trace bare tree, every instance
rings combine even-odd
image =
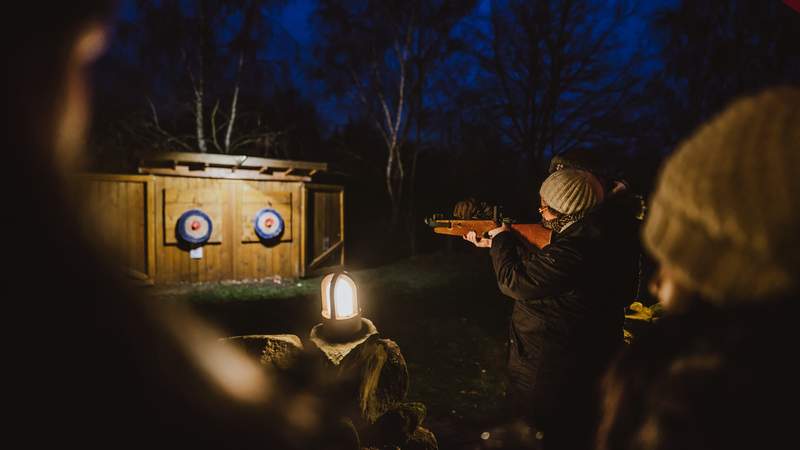
[[[665,69],[651,84],[650,96],[657,100],[665,121],[664,134],[668,136],[667,145],[671,148],[675,141],[682,138],[737,96],[753,92],[773,84],[800,83],[800,14],[781,2],[761,2],[742,0],[684,0],[659,12],[655,19],[655,28],[664,40],[661,55]]]
[[[283,4],[282,0],[204,0],[188,3],[174,0],[159,2],[137,2],[139,16],[136,26],[126,27],[124,21],[121,27],[129,45],[137,49],[142,69],[151,71],[149,92],[146,99],[147,113],[121,125],[151,147],[173,150],[177,147],[189,151],[228,153],[252,151],[254,147],[271,145],[283,133],[272,129],[258,113],[242,111],[242,89],[248,74],[252,84],[253,74],[268,71],[260,54],[270,40],[272,28],[269,16],[272,8]],[[256,85],[255,89],[264,91],[264,87]]]
[[[632,72],[638,55],[634,52],[625,52],[616,32],[632,12],[623,0],[535,0],[493,0],[487,20],[474,26],[473,52],[482,69],[477,87],[482,95],[473,95],[481,111],[488,113],[511,145],[530,159],[535,173],[544,170],[546,157],[579,145],[584,145],[596,138],[596,124],[605,116],[621,109],[637,82]]]
[[[416,154],[421,145],[426,75],[441,58],[452,24],[470,11],[474,2],[437,1],[432,2],[391,0],[387,1],[321,0],[315,17],[322,31],[317,51],[321,64],[317,71],[325,80],[334,95],[353,94],[361,104],[366,115],[380,133],[384,143],[386,155],[384,168],[385,185],[391,204],[391,224],[396,227],[400,226],[408,182],[407,163],[411,162],[411,175],[415,174]],[[416,142],[409,143],[409,132],[416,125]]]

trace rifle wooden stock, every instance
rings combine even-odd
[[[501,226],[493,220],[475,220],[453,219],[437,219],[428,221],[428,225],[432,227],[435,233],[454,236],[465,236],[471,231],[475,231],[478,236],[484,237],[488,237],[487,231]],[[550,244],[551,236],[552,231],[539,224],[509,224],[513,231],[523,238],[523,240],[535,246],[540,249]]]

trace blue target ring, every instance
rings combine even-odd
[[[192,209],[183,213],[179,218],[177,222],[176,229],[179,238],[188,243],[193,244],[202,244],[206,242],[210,239],[213,228],[212,222],[208,215],[201,210],[197,209]]]
[[[254,221],[254,230],[258,237],[264,240],[271,240],[276,238],[281,235],[284,229],[284,221],[280,214],[275,210],[271,208],[264,208],[256,213]]]

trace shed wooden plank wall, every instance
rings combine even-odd
[[[161,198],[157,201],[155,217],[157,255],[156,264],[158,268],[155,281],[161,283],[211,281],[233,279],[253,279],[276,275],[287,277],[297,277],[303,275],[300,261],[302,182],[270,182],[180,177],[156,177],[155,189]],[[164,224],[164,194],[167,190],[190,191],[210,190],[218,193],[219,200],[222,204],[222,229],[221,242],[203,245],[203,259],[191,259],[188,251],[173,244],[166,244],[166,233],[174,233],[174,224]],[[241,193],[243,189],[253,189],[263,192],[289,192],[292,197],[291,216],[292,240],[278,243],[274,246],[266,246],[260,242],[241,242],[242,218],[240,212]]]
[[[89,208],[94,212],[94,235],[104,246],[117,250],[119,264],[144,274],[157,283],[191,282],[254,279],[277,275],[285,277],[300,277],[317,273],[322,269],[344,264],[344,245],[331,248],[344,239],[343,192],[340,186],[310,184],[300,181],[257,181],[173,176],[92,174],[83,176]],[[188,249],[179,247],[174,238],[175,218],[183,209],[205,208],[219,227],[212,235],[214,241],[204,245],[202,259],[191,259]],[[262,195],[279,203],[272,206],[281,212],[287,228],[279,242],[268,245],[254,240],[243,231],[247,228]]]
[[[155,271],[155,247],[152,238],[154,231],[152,227],[155,198],[153,187],[153,176],[115,176],[89,175],[84,177],[82,187],[86,195],[86,204],[90,213],[90,224],[92,236],[99,241],[100,246],[116,253],[121,265],[152,278]]]

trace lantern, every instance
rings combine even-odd
[[[345,340],[356,335],[361,331],[362,323],[358,301],[356,284],[346,272],[338,272],[326,275],[323,279],[321,285],[321,292],[323,324],[323,332],[326,338],[332,340]]]

